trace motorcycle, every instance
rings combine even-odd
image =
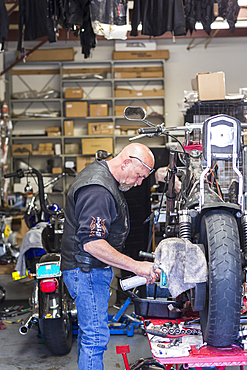
[[[165,238],[177,237],[187,239],[200,246],[204,253],[207,262],[208,274],[208,282],[195,284],[195,287],[178,296],[177,300],[189,300],[193,311],[199,311],[200,321],[204,341],[209,345],[216,347],[227,347],[237,340],[241,320],[243,319],[243,308],[246,295],[245,291],[247,255],[247,212],[244,208],[243,181],[243,175],[239,168],[240,160],[243,160],[243,147],[241,143],[241,123],[235,118],[222,114],[210,117],[200,124],[186,124],[180,127],[168,128],[163,123],[157,126],[146,120],[146,111],[140,107],[125,107],[124,117],[129,120],[141,121],[150,127],[143,127],[138,130],[139,135],[131,140],[146,136],[151,137],[162,135],[170,136],[180,145],[175,148],[170,148],[169,166],[164,188],[166,197],[165,222]],[[219,167],[218,163],[230,163],[235,179],[230,185],[228,191],[223,191],[218,177]],[[178,173],[177,162],[178,158],[182,164],[180,170],[181,190],[178,195],[174,190],[175,178]],[[185,143],[181,143],[177,136],[185,134]],[[198,140],[193,140],[194,136]]]
[[[21,178],[25,176],[36,176],[38,180],[39,192],[40,210],[37,209],[35,202],[36,196],[33,196],[31,201],[24,216],[27,224],[30,228],[25,237],[29,237],[28,233],[34,233],[38,239],[42,239],[42,244],[43,248],[32,248],[31,244],[25,254],[26,266],[31,277],[35,277],[34,287],[31,299],[32,310],[30,314],[19,329],[20,334],[26,335],[33,324],[38,324],[39,334],[45,338],[48,347],[54,355],[64,355],[70,352],[72,345],[72,323],[76,316],[76,310],[74,301],[71,297],[64,283],[60,267],[61,258],[60,251],[64,220],[64,212],[58,207],[48,207],[45,201],[45,197],[43,179],[41,173],[37,170],[33,168],[24,171],[21,169],[14,173],[4,175],[6,178],[15,177]],[[30,238],[30,242],[35,239]],[[46,220],[45,224],[42,220]],[[40,214],[43,214],[43,219]],[[39,234],[35,233],[37,230]]]

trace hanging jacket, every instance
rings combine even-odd
[[[107,167],[99,161],[95,161],[88,165],[84,170],[79,173],[70,188],[67,197],[65,209],[65,221],[64,230],[61,247],[62,261],[61,269],[64,270],[80,267],[83,272],[89,272],[93,268],[103,268],[107,265],[100,261],[84,250],[77,236],[77,230],[79,226],[78,220],[75,217],[75,195],[78,190],[83,187],[93,185],[100,185],[107,189],[113,197],[115,201],[117,212],[117,217],[111,225],[107,239],[108,243],[114,248],[119,251],[122,251],[126,239],[129,232],[129,217],[127,204],[123,194],[118,188],[118,183],[112,175]]]
[[[191,33],[195,30],[195,26],[196,22],[201,22],[206,33],[209,35],[211,31],[211,25],[215,20],[217,16],[221,17],[227,20],[231,31],[233,34],[235,27],[235,25],[240,8],[238,4],[237,0],[184,0],[184,9],[186,20],[186,30]],[[218,5],[218,15],[214,15],[214,5],[216,2]]]
[[[68,5],[68,15],[67,26],[72,29],[74,25],[78,27],[74,34],[80,37],[80,41],[82,48],[82,52],[87,59],[90,55],[91,48],[95,48],[96,44],[96,37],[93,31],[91,22],[90,7],[90,0],[71,0]]]
[[[196,22],[201,22],[204,29],[207,34],[209,35],[211,31],[211,25],[217,17],[214,14],[214,0],[183,0],[184,2],[184,8],[186,20],[186,31],[190,31],[191,34],[195,29],[195,26]]]
[[[240,7],[237,0],[217,0],[218,5],[219,9],[219,16],[227,20],[228,23],[231,31],[233,34],[235,27],[235,23],[237,22],[237,18],[240,10]]]
[[[127,0],[91,0],[90,6],[91,12],[91,16],[92,22],[98,21],[98,22],[106,24],[117,25],[126,25]]]
[[[130,35],[133,36],[138,36],[137,26],[142,22],[142,29],[141,33],[145,35],[156,36],[160,36],[168,31],[173,32],[175,36],[179,36],[186,35],[185,22],[185,17],[184,13],[182,0],[135,0],[131,23],[132,29]]]
[[[54,29],[50,26],[49,20],[47,17],[47,0],[19,0],[19,37],[17,50],[22,50],[22,40],[31,41],[40,38],[44,36],[48,36],[49,42],[55,42],[56,40]],[[23,32],[24,25],[25,28]],[[48,21],[49,25],[47,26]]]

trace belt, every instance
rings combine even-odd
[[[94,268],[99,268],[104,269],[110,267],[110,266],[92,256],[83,254],[83,259],[84,260],[79,263],[77,263],[77,267],[79,267],[81,271],[87,273],[91,271],[93,267]]]

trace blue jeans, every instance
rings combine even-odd
[[[105,269],[94,268],[88,273],[84,273],[78,268],[71,270],[67,270],[63,271],[63,278],[71,296],[75,301],[77,309],[77,315],[79,328],[77,341],[78,343],[77,352],[78,366],[78,370],[103,370],[103,356],[110,338],[110,334],[108,326],[108,303],[110,296],[110,286],[113,276],[113,269],[110,267]]]

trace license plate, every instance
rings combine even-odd
[[[54,277],[61,276],[60,266],[60,262],[47,262],[49,263],[36,264],[36,276],[37,278]]]

